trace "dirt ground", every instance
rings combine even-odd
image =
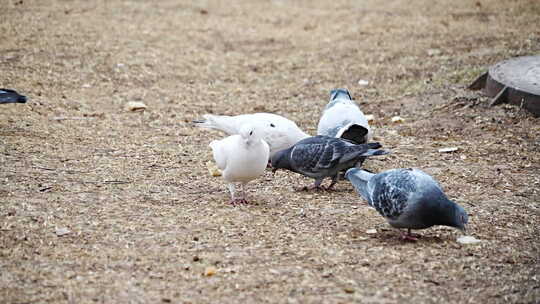
[[[29,103],[0,106],[0,303],[352,303],[540,303],[540,119],[512,105],[488,106],[489,99],[465,87],[490,65],[507,58],[540,53],[540,1],[333,0],[137,1],[0,0],[0,87],[15,89],[29,97]],[[403,243],[397,233],[342,180],[332,193],[297,193],[292,190],[294,184],[307,184],[310,180],[289,172],[268,173],[248,186],[252,205],[235,207],[228,204],[229,195],[222,178],[210,176],[206,163],[212,159],[208,143],[223,134],[194,128],[188,123],[206,113],[229,114],[272,112],[286,116],[313,135],[330,89],[346,86],[366,113],[374,115],[375,139],[393,154],[366,162],[366,167],[376,171],[399,167],[420,167],[437,178],[451,197],[469,212],[470,234],[483,241],[475,246],[456,243],[459,232],[442,226],[421,231],[422,237],[417,243]],[[127,112],[125,105],[130,101],[143,101],[148,107],[144,113]],[[456,153],[438,153],[443,147],[460,147]],[[405,118],[401,125],[390,122],[395,114]],[[368,86],[359,86],[359,80],[369,80]]]

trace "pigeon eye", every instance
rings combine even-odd
[[[275,126],[272,122],[270,125],[271,127],[275,127]]]
[[[250,131],[249,135],[251,136],[253,133],[253,131]]]

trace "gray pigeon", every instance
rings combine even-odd
[[[411,234],[411,229],[424,229],[436,225],[443,225],[457,228],[465,232],[468,219],[468,215],[462,207],[447,198],[440,186],[431,176],[418,169],[395,169],[375,174],[356,168],[351,168],[346,173],[345,177],[351,182],[358,193],[388,221],[390,225],[396,228],[408,228],[408,233],[401,236],[406,240],[417,240],[417,235]]]
[[[325,108],[318,124],[317,134],[322,135],[341,138],[350,140],[358,144],[366,143],[372,135],[367,119],[364,114],[359,108],[352,98],[348,90],[344,89],[336,89],[331,91],[330,96],[330,100]]]
[[[27,99],[26,96],[21,95],[16,92],[15,90],[0,88],[0,104],[11,103],[26,103]]]
[[[371,156],[388,154],[388,152],[383,150],[378,150],[382,146],[378,143],[372,143],[359,145],[343,139],[325,136],[315,136],[301,140],[290,148],[278,151],[271,159],[271,164],[274,172],[278,169],[287,169],[292,171],[315,179],[314,184],[308,187],[300,188],[303,190],[322,189],[321,184],[325,177],[332,177],[332,182],[325,190],[330,190],[334,186],[338,179],[339,172],[353,167],[358,163],[362,163],[366,157]]]

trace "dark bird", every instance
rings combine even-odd
[[[418,235],[411,234],[411,229],[424,229],[436,225],[443,225],[457,228],[465,232],[468,219],[468,215],[462,207],[447,198],[438,182],[429,175],[418,169],[394,169],[375,174],[356,168],[351,168],[346,173],[345,177],[351,182],[358,193],[388,221],[390,225],[398,229],[403,228],[408,229],[407,234],[403,234],[402,238],[406,240],[417,240]]]
[[[366,117],[352,98],[348,90],[344,89],[335,89],[330,92],[330,100],[325,108],[318,124],[317,134],[333,137],[337,137],[350,140],[358,144],[366,143],[372,135],[368,121]]]
[[[27,99],[27,97],[19,94],[14,90],[8,89],[0,88],[0,104],[9,103],[26,103]]]
[[[366,157],[387,154],[390,152],[378,149],[382,147],[379,143],[357,144],[339,138],[324,136],[315,136],[301,140],[290,148],[278,151],[271,159],[271,163],[274,172],[278,169],[286,169],[315,179],[314,184],[308,187],[300,188],[303,190],[322,189],[321,184],[325,177],[332,177],[332,182],[325,190],[330,190],[334,186],[338,179],[339,172],[346,169],[351,168],[364,161]]]

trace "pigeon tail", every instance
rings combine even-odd
[[[371,149],[369,149],[369,150],[362,154],[362,156],[377,156],[390,154],[390,152],[385,150]]]
[[[220,116],[216,115],[206,114],[202,116],[205,118],[201,120],[194,120],[193,123],[197,126],[203,128],[215,129],[220,130],[228,134],[233,134],[237,133],[237,127],[235,121],[231,119],[233,117],[222,115]]]
[[[371,197],[368,188],[368,182],[375,174],[356,168],[352,168],[347,170],[345,174],[345,178],[349,180],[356,190],[370,205],[372,205],[371,201]]]
[[[358,144],[363,144],[367,142],[367,136],[369,132],[369,130],[365,127],[361,125],[353,123],[350,123],[339,130],[335,137],[337,137],[349,140]]]
[[[23,95],[21,95],[14,90],[2,88],[0,88],[0,104],[9,103],[26,103],[27,101],[27,97]]]
[[[382,147],[382,145],[378,142],[373,142],[371,143],[367,143],[368,149],[378,149]]]

